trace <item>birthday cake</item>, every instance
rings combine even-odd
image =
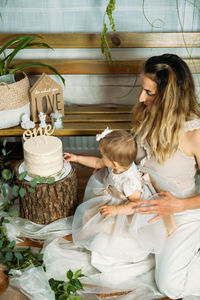
[[[34,134],[34,136],[30,135],[28,139],[24,138],[25,141],[23,145],[24,155],[24,161],[26,170],[29,176],[34,177],[38,175],[44,177],[48,177],[55,176],[59,174],[63,168],[63,156],[62,143],[60,139],[56,137],[44,134],[40,135]],[[26,133],[27,135],[27,130]]]

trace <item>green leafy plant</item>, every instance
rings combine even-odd
[[[6,265],[8,269],[6,271],[7,273],[11,269],[17,269],[17,270],[25,268],[32,264],[36,267],[42,265],[43,261],[42,262],[43,256],[42,254],[34,254],[32,253],[30,248],[18,248],[16,247],[16,243],[13,239],[13,241],[9,241],[6,234],[6,230],[3,226],[3,223],[7,223],[10,222],[6,219],[2,217],[0,220],[0,263]]]
[[[16,55],[22,50],[25,49],[37,46],[41,46],[46,48],[53,49],[46,43],[38,42],[34,42],[35,38],[39,39],[43,38],[37,35],[32,36],[26,35],[21,35],[23,36],[18,36],[12,39],[5,44],[0,50],[0,73],[1,77],[3,75],[15,73],[16,71],[21,70],[28,67],[40,66],[45,67],[51,70],[56,74],[57,74],[63,83],[64,84],[65,84],[65,80],[57,70],[49,65],[37,62],[34,62],[17,66],[14,68],[10,70],[11,64]],[[7,51],[10,47],[15,48],[8,54],[6,54],[6,49]]]
[[[49,279],[49,283],[52,290],[54,291],[56,300],[81,300],[82,298],[83,297],[76,292],[79,290],[83,290],[83,287],[79,279],[79,278],[84,276],[82,273],[81,268],[74,273],[70,270],[66,273],[67,279],[68,277],[68,282],[60,281],[61,280],[56,280],[53,278]]]
[[[11,152],[12,151],[7,151],[7,140],[3,140],[0,158],[0,184],[2,188],[3,196],[6,197],[7,190],[5,184],[7,184],[10,188],[12,192],[12,199],[8,198],[3,208],[4,211],[8,211],[10,207],[11,206],[12,206],[15,200],[19,197],[23,198],[26,194],[26,190],[22,187],[20,187],[17,180],[21,181],[27,176],[27,172],[25,171],[19,174],[18,180],[12,168],[11,163],[8,157]],[[36,177],[27,182],[29,192],[33,193],[35,192],[34,188],[36,187],[37,183],[42,183],[51,184],[55,182],[55,178],[53,177],[45,178],[47,177],[36,176]]]
[[[116,32],[115,23],[112,14],[115,9],[116,0],[109,0],[109,2],[106,8],[106,10],[103,17],[103,29],[101,35],[101,50],[104,55],[105,55],[106,59],[108,59],[109,63],[112,63],[112,57],[111,52],[107,39],[107,34],[108,28],[106,22],[106,16],[107,14],[110,23],[111,29],[112,27],[113,32]]]

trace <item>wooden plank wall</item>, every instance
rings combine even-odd
[[[111,48],[187,48],[200,47],[200,32],[167,33],[135,33],[129,32],[127,33],[119,33],[109,34],[108,37],[109,44]],[[71,60],[63,59],[56,59],[51,60],[47,59],[48,60],[40,60],[41,63],[51,64],[54,67],[62,74],[135,74],[139,74],[144,61],[143,59],[128,60],[124,59],[115,61],[110,65],[105,59],[100,60],[92,59],[75,59]],[[47,43],[54,48],[101,48],[101,43],[100,34],[65,33],[47,34],[42,34],[38,33],[43,39],[42,41]],[[200,73],[200,57],[195,59],[189,58],[184,58],[193,73]],[[51,71],[40,67],[34,67],[34,69],[25,69],[26,73],[31,74],[40,74],[45,71],[48,74],[53,74]],[[0,34],[0,47],[7,41],[17,34]],[[21,64],[22,60],[15,60],[14,66]],[[34,62],[32,60],[23,60],[24,63]]]
[[[110,108],[104,108],[88,106],[82,108],[65,107],[64,124],[64,128],[53,132],[58,136],[81,135],[94,135],[102,131],[108,126],[112,129],[131,129],[131,106]],[[109,34],[108,37],[109,44],[111,48],[185,48],[200,47],[200,32],[174,33],[130,33],[123,33]],[[40,62],[49,64],[57,69],[62,74],[86,74],[90,75],[97,74],[140,74],[145,59],[114,60],[112,64],[108,63],[102,55],[102,60],[92,59],[83,59],[79,60],[63,59],[53,59],[39,60]],[[101,43],[100,34],[58,33],[54,34],[43,34],[37,33],[43,38],[43,42],[47,43],[54,48],[72,48],[101,48]],[[21,136],[24,130],[19,126],[10,128],[0,129],[0,136]],[[200,57],[194,59],[190,58],[182,58],[187,62],[193,73],[200,73]],[[25,72],[30,75],[35,74],[41,74],[44,72],[48,74],[53,74],[47,68],[35,67],[32,69],[26,69]],[[9,34],[0,34],[0,48],[7,41],[17,36],[11,33]],[[33,60],[15,60],[15,65],[24,63],[33,62]],[[122,50],[123,57],[123,49]]]

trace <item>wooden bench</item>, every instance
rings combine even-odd
[[[113,108],[107,107],[89,106],[81,107],[65,106],[64,128],[60,130],[56,130],[54,134],[58,136],[81,135],[94,135],[100,132],[108,126],[112,129],[131,129],[131,106],[125,105]],[[111,48],[191,48],[200,46],[200,32],[168,33],[135,33],[129,32],[127,33],[117,33],[108,35],[108,40]],[[99,60],[93,59],[46,59],[39,62],[49,64],[57,69],[62,74],[84,74],[91,75],[114,74],[140,74],[145,59],[115,60],[110,64],[104,59]],[[43,37],[43,41],[55,48],[100,48],[100,34],[58,33],[53,34],[38,34]],[[21,136],[24,130],[19,126],[0,130],[0,136]],[[200,73],[200,57],[193,59],[191,57],[184,59],[191,69],[192,73]],[[28,68],[24,70],[29,75],[46,73],[53,74],[50,70],[40,67],[35,67],[34,69]],[[0,34],[0,48],[6,41],[18,35],[10,33],[11,34]],[[22,60],[15,60],[13,67],[22,63]],[[23,60],[24,63],[34,62],[31,60]],[[148,57],[152,55],[149,53]]]

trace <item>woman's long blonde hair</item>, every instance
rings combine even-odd
[[[180,134],[184,126],[185,121],[197,118],[200,118],[200,111],[195,93],[195,88],[193,78],[188,66],[181,58],[176,55],[170,54],[166,54],[152,57],[145,62],[143,74],[149,78],[157,84],[157,90],[155,98],[149,110],[144,103],[137,103],[133,109],[132,127],[134,134],[138,137],[141,142],[147,138],[156,159],[159,163],[163,163],[175,153],[179,146]]]

